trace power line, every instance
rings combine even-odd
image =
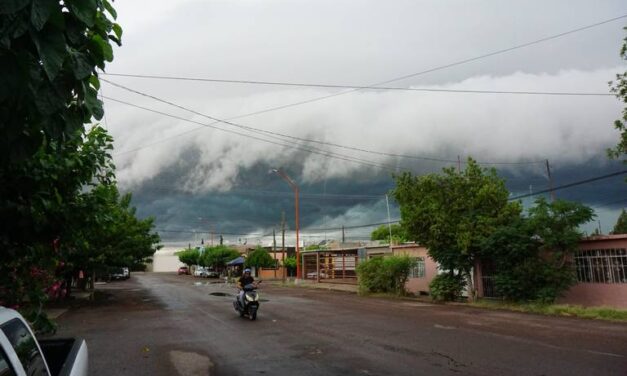
[[[621,175],[627,173],[627,170],[624,170],[600,176],[578,181],[558,186],[554,188],[550,189],[546,189],[531,193],[517,196],[509,198],[510,201],[533,196],[554,191],[568,188],[600,180]]]
[[[488,53],[442,65],[418,72],[398,77],[393,79],[364,86],[364,88],[371,88],[406,79],[461,65],[471,62],[490,57],[544,42],[596,27],[622,19],[627,17],[627,15],[623,15],[609,19],[589,25],[581,27],[557,34],[507,48],[498,50]],[[269,108],[245,114],[228,119],[231,120],[252,116],[296,106],[311,103],[346,94],[364,89],[355,88],[337,93],[313,98],[289,104]]]
[[[264,134],[269,137],[282,141],[287,141],[286,138],[303,142],[313,143],[382,156],[449,163],[455,163],[459,161],[457,160],[392,153],[383,152],[360,148],[324,141],[313,139],[303,138],[261,129],[232,122],[227,119],[220,119],[207,115],[186,107],[144,92],[139,91],[103,78],[102,81],[135,94],[149,98],[185,111],[213,120],[213,122],[208,124],[204,124],[204,126],[229,132],[240,135],[254,138],[258,140],[265,141],[262,139],[245,135],[241,133],[228,131],[212,125],[221,123],[259,134]],[[117,153],[115,155],[120,155],[134,152],[177,137],[195,131],[194,129],[159,141],[133,149]],[[490,162],[480,161],[479,164],[498,165],[522,165],[544,163],[544,159],[540,161],[502,162]],[[113,99],[115,101],[164,115],[165,113],[158,111],[150,110],[144,107],[130,104],[129,103]],[[374,162],[350,156],[348,157],[370,163]],[[385,167],[395,171],[395,167],[391,166],[380,165],[379,167]],[[322,151],[326,153],[328,151],[311,146],[307,147]],[[184,118],[177,117],[179,120]]]
[[[402,80],[465,64],[471,62],[501,54],[558,38],[571,34],[596,27],[625,18],[627,15],[622,15],[617,17],[574,29],[564,32],[511,47],[494,51],[489,53],[439,66],[418,72],[406,75],[389,80],[358,88],[354,88],[341,92],[314,98],[285,105],[270,108],[230,118],[227,120],[231,120],[260,114],[318,101],[353,92],[366,89],[374,89],[375,87]],[[170,138],[169,139],[198,130],[203,128],[198,128]],[[144,147],[125,152],[123,152],[126,153],[140,150]],[[441,160],[439,161],[450,163],[452,160]],[[153,146],[158,143],[153,143],[145,147]],[[487,164],[497,164],[495,163],[484,163]]]
[[[198,231],[185,229],[185,230],[181,229],[169,230],[167,229],[155,228],[155,231],[159,232],[174,233],[178,233],[201,234],[211,234],[211,232],[207,231]],[[225,235],[240,236],[269,236],[264,234],[258,233],[238,233],[222,232],[216,231],[215,234]]]
[[[341,230],[365,228],[399,223],[401,219],[397,220],[373,223],[349,226],[312,229],[311,228],[301,232],[304,234],[327,231],[341,231]],[[627,170],[623,170],[612,173],[603,175],[574,182],[558,186],[552,189],[554,191],[569,188],[576,186],[590,183],[596,181],[622,175],[627,173]],[[507,200],[511,201],[523,198],[534,196],[550,192],[551,188],[528,194],[512,197]],[[184,230],[176,230],[154,229],[159,232],[188,233],[200,234],[209,233],[204,231]],[[221,234],[226,235],[256,236],[263,237],[269,236],[272,234],[249,233],[251,234],[233,233],[221,232]],[[601,207],[616,203],[627,201],[627,199],[622,199],[600,205]]]
[[[239,135],[245,137],[280,146],[307,152],[309,153],[321,155],[328,158],[332,158],[377,168],[386,169],[392,172],[396,170],[394,166],[381,164],[355,157],[322,150],[317,148],[297,146],[290,144],[284,144],[265,139],[235,131],[213,126],[210,124],[203,123],[171,114],[138,105],[128,102],[105,96],[102,96],[108,100],[123,104],[140,109],[158,114],[179,120],[200,125],[225,132]],[[132,151],[128,151],[124,152],[118,153],[115,155],[119,155],[127,153]],[[163,142],[164,140],[159,141]]]
[[[315,193],[299,192],[299,197],[303,199],[319,199],[334,200],[338,199],[355,200],[382,200],[385,194],[376,195],[356,194],[332,194]],[[287,194],[291,195],[292,191],[281,191],[259,190],[231,190],[227,193],[218,193],[213,195],[217,196],[240,195],[280,196],[284,198]],[[178,192],[187,193],[175,187],[171,186],[156,184],[151,184],[147,186],[152,190],[159,190],[171,192]]]
[[[302,83],[294,82],[263,81],[245,80],[214,79],[208,78],[155,75],[132,74],[118,73],[104,73],[104,75],[111,76],[135,78],[202,82],[227,83],[261,85],[283,86],[296,87],[309,87],[343,89],[376,90],[408,91],[446,93],[477,94],[497,94],[520,95],[537,95],[560,96],[604,96],[615,97],[615,94],[609,93],[581,92],[540,91],[489,90],[453,89],[420,88],[408,87],[364,86],[335,84]]]

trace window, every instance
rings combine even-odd
[[[424,257],[415,257],[417,258],[413,258],[415,262],[414,266],[411,270],[410,268],[409,278],[424,278],[425,276],[425,264]]]
[[[31,335],[26,326],[18,319],[13,319],[1,326],[2,330],[14,349],[27,375],[32,376],[44,376],[48,374],[43,358],[37,347],[35,340]]]
[[[6,355],[2,349],[0,349],[0,376],[14,376],[15,374],[10,365],[8,359]]]
[[[611,249],[585,250],[577,252],[575,256],[575,263],[578,282],[595,283],[627,283],[627,249]]]

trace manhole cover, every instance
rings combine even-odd
[[[211,292],[213,293],[209,293],[209,295],[216,296],[230,296],[230,294],[222,292]]]

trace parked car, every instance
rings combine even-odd
[[[110,271],[109,275],[109,279],[114,280],[124,280],[129,278],[130,276],[129,269],[125,267],[121,267],[119,268],[112,268]]]
[[[207,269],[207,277],[212,278],[217,278],[219,277],[219,273],[217,271],[213,270],[211,270]]]
[[[201,277],[205,278],[208,277],[207,269],[203,266],[199,266],[194,269],[194,277]]]
[[[83,376],[88,374],[88,351],[86,343],[83,339],[76,338],[37,340],[35,336],[22,316],[14,310],[0,307],[0,375],[28,376],[32,375],[55,376]]]
[[[310,279],[316,279],[318,273],[316,272],[309,272],[311,273],[307,273],[306,277]],[[328,278],[328,275],[324,272],[320,272],[320,277],[321,279],[326,278]]]
[[[187,266],[182,266],[178,268],[178,272],[177,273],[178,275],[185,274],[185,275],[190,274],[189,269]]]

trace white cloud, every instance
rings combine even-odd
[[[481,161],[512,161],[550,159],[552,163],[575,164],[599,155],[616,142],[617,135],[611,124],[620,115],[621,105],[614,97],[533,96],[500,94],[467,94],[384,91],[370,91],[355,93],[235,121],[240,124],[305,139],[312,139],[387,153],[450,158],[471,156]],[[191,165],[181,164],[181,173],[187,176],[185,186],[188,190],[228,189],[240,170],[261,162],[276,165],[300,164],[305,182],[369,172],[376,168],[312,154],[212,129],[204,129],[116,158],[119,181],[137,183],[155,176],[163,169],[177,164],[186,151],[199,150]],[[427,87],[437,89],[600,92],[608,92],[607,81],[625,66],[591,71],[565,70],[553,75],[518,73],[500,77],[486,76],[474,77],[458,83]],[[177,135],[198,126],[148,113],[123,111],[116,105],[107,117],[116,119],[113,131],[118,151],[129,150]],[[275,90],[249,96],[243,106],[240,98],[224,98],[211,101],[210,106],[201,98],[189,98],[181,103],[209,115],[218,108],[222,114],[237,114],[325,95],[326,91],[309,89],[303,90]],[[311,150],[315,148],[380,164],[394,165],[397,161],[384,156],[316,144],[303,145],[299,141],[270,139],[268,135],[252,135],[283,144],[298,145]],[[420,161],[404,160],[400,164],[406,168],[415,168],[421,165]],[[220,123],[219,127],[249,134],[244,130]],[[199,116],[184,116],[207,124],[212,121]],[[159,104],[161,111],[176,112]],[[428,164],[433,169],[442,165]]]

